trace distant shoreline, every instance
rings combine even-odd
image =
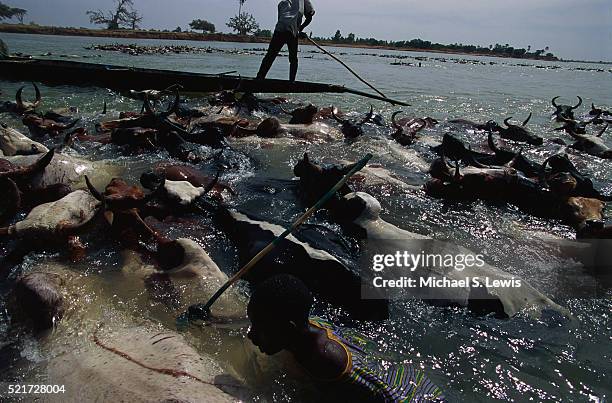
[[[129,30],[111,30],[47,26],[16,24],[0,24],[0,32],[9,33],[68,36],[103,37],[108,38],[139,39],[176,40],[211,42],[261,43],[266,45],[270,38],[219,33],[205,34],[190,32],[172,32],[139,30],[135,31]],[[549,60],[545,58],[533,58],[529,57],[515,58],[496,54],[459,52],[451,49],[432,49],[400,48],[385,46],[376,46],[360,44],[340,44],[322,40],[321,45],[363,49],[369,49],[416,52],[423,53],[433,53],[457,55],[493,57],[507,59],[543,61],[570,62],[601,64],[612,64],[612,62],[599,61],[565,60]]]

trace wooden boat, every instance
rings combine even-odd
[[[406,103],[338,85],[310,82],[250,78],[227,74],[210,74],[120,66],[69,61],[11,57],[0,61],[0,79],[42,82],[51,85],[99,86],[116,90],[140,90],[149,89],[162,90],[176,84],[181,85],[186,93],[207,93],[228,90],[256,93],[349,93],[408,107]]]

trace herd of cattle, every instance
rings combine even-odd
[[[38,86],[34,103],[22,100],[23,87],[18,90],[15,102],[0,103],[0,111],[20,117],[30,136],[2,123],[0,134],[0,190],[3,194],[0,210],[0,244],[12,246],[4,253],[1,276],[6,276],[31,250],[57,248],[71,260],[83,260],[88,251],[80,236],[94,225],[104,225],[123,248],[151,252],[142,248],[143,241],[158,245],[153,257],[162,271],[178,267],[197,254],[187,253],[181,243],[164,236],[161,224],[166,218],[190,214],[212,214],[223,231],[231,234],[242,256],[251,256],[282,227],[252,219],[225,206],[225,199],[237,197],[231,186],[198,170],[196,165],[211,158],[201,148],[216,150],[212,158],[219,157],[235,143],[247,139],[280,139],[301,144],[353,141],[367,134],[367,127],[377,126],[399,147],[407,150],[439,122],[432,118],[398,118],[400,111],[392,114],[390,127],[372,108],[361,118],[352,118],[333,107],[324,108],[308,105],[286,110],[287,99],[260,99],[251,94],[224,92],[212,96],[206,106],[191,107],[181,99],[178,86],[162,91],[132,91],[126,95],[143,102],[140,112],[122,112],[118,118],[108,116],[106,103],[96,118],[95,132],[91,134],[76,115],[78,109],[41,112],[42,99]],[[577,238],[612,238],[612,225],[605,224],[604,209],[611,196],[602,192],[584,172],[580,172],[569,158],[565,146],[576,150],[582,158],[596,158],[606,165],[612,154],[602,137],[612,119],[611,112],[591,105],[588,121],[577,119],[574,111],[582,105],[582,98],[576,106],[557,104],[558,97],[552,100],[555,119],[563,125],[553,130],[566,132],[569,143],[560,138],[544,139],[527,129],[531,114],[520,124],[511,123],[511,116],[500,124],[494,121],[479,123],[461,119],[447,121],[453,126],[470,129],[488,139],[489,152],[471,150],[473,146],[448,133],[432,149],[437,156],[428,169],[430,177],[422,188],[429,197],[453,200],[479,200],[507,202],[530,214],[562,221],[576,230]],[[379,319],[388,316],[387,303],[360,300],[360,278],[339,259],[310,242],[294,238],[284,242],[284,263],[278,254],[265,261],[268,272],[256,271],[252,281],[286,270],[299,276],[324,299],[344,307],[356,316]],[[402,238],[422,241],[426,236],[405,231],[380,219],[380,203],[370,194],[354,191],[366,189],[368,182],[403,183],[379,165],[364,168],[357,181],[349,182],[327,206],[329,217],[348,230],[356,229],[371,242]],[[152,154],[163,149],[175,161],[156,164],[140,177],[140,187],[120,178],[127,174],[110,163],[92,162],[63,151],[78,144],[116,144],[123,153]],[[521,290],[494,291],[492,304],[474,304],[475,294],[447,295],[447,303],[510,316],[529,303],[552,307],[559,306],[528,285]],[[336,165],[319,165],[306,154],[293,171],[299,179],[305,205],[314,202],[349,170],[352,164],[339,161]],[[525,157],[522,148],[518,151],[498,146],[497,137],[530,147],[541,147],[546,140],[560,145],[560,151],[540,163]],[[483,269],[489,277],[505,278],[507,274],[490,266]],[[163,106],[165,98],[172,99],[167,107]],[[335,284],[347,284],[339,291]]]

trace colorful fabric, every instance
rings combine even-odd
[[[375,348],[376,344],[354,330],[341,328],[319,318],[311,318],[310,323],[314,326],[326,331],[330,339],[339,343],[347,351],[348,361],[346,369],[336,381],[346,382],[367,390],[373,395],[387,402],[441,402],[445,401],[442,391],[426,377],[423,372],[408,364],[391,364],[385,367],[381,361],[365,351]]]

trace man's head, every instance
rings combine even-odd
[[[307,328],[308,324],[308,319],[313,302],[313,297],[309,290],[303,282],[294,276],[282,274],[270,278],[258,284],[254,290],[247,308],[247,312],[251,325],[248,335],[249,339],[264,353],[272,355],[290,347],[292,341],[299,332]]]

